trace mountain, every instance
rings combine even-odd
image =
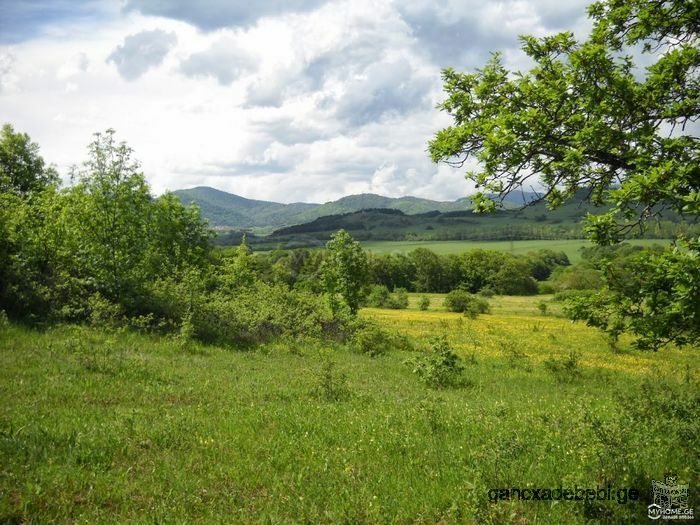
[[[606,211],[609,207],[596,207],[587,200],[588,191],[583,189],[555,210],[549,210],[545,201],[533,202],[526,206],[505,207],[492,213],[478,214],[466,209],[445,212],[435,211],[408,215],[397,209],[372,209],[320,217],[306,223],[278,229],[266,237],[254,239],[259,250],[279,246],[289,247],[320,246],[337,230],[345,228],[356,240],[408,240],[412,241],[465,240],[573,239],[585,237],[580,221],[589,213],[597,214]],[[656,222],[643,233],[645,238],[674,238],[680,234],[697,235],[700,231],[698,223],[686,222],[670,211],[663,211]],[[515,206],[515,202],[510,201],[510,206]]]
[[[255,229],[262,232],[312,221],[320,217],[355,212],[368,209],[386,209],[397,210],[410,215],[435,211],[446,212],[467,210],[470,206],[470,199],[464,198],[450,202],[436,201],[414,197],[391,198],[373,194],[363,194],[347,196],[340,199],[322,204],[308,203],[283,204],[274,202],[249,199],[209,187],[197,187],[189,189],[179,190],[172,192],[185,204],[193,202],[199,206],[203,217],[207,218],[212,226],[222,229]]]
[[[547,210],[545,202],[539,202],[523,208],[499,210],[488,214],[476,214],[469,210],[441,212],[437,211],[408,215],[397,209],[367,209],[360,211],[324,216],[309,222],[278,229],[268,236],[256,241],[263,244],[300,246],[305,245],[319,245],[326,241],[332,233],[342,228],[349,232],[356,240],[483,240],[580,238],[582,234],[580,222],[587,212],[597,211],[589,204],[577,199],[570,201],[553,211]]]
[[[507,209],[511,208],[521,207],[526,205],[541,198],[542,194],[534,192],[530,192],[521,190],[514,190],[504,196],[502,200],[503,207]],[[499,196],[495,194],[488,194],[488,196],[498,202]]]
[[[247,229],[252,228],[273,228],[304,221],[305,219],[297,221],[296,217],[301,215],[310,210],[317,208],[322,205],[311,203],[299,203],[285,204],[267,201],[249,199],[209,187],[196,187],[194,188],[174,191],[173,193],[185,204],[194,203],[199,206],[202,216],[209,220],[212,226],[224,229],[229,228]]]

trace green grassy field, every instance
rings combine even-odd
[[[591,246],[590,241],[573,239],[574,240],[536,240],[512,241],[365,241],[361,242],[364,249],[377,254],[396,253],[406,253],[417,248],[426,248],[438,254],[459,254],[471,249],[482,249],[495,250],[521,254],[541,249],[548,249],[565,252],[573,264],[581,260],[580,248]],[[670,241],[649,239],[626,240],[632,245],[649,246],[656,244],[666,244]]]
[[[697,352],[672,348],[654,354],[631,350],[626,338],[614,352],[599,332],[558,316],[558,307],[547,297],[493,297],[492,313],[473,320],[440,309],[442,296],[432,295],[429,311],[416,310],[417,295],[412,295],[409,310],[364,309],[360,314],[408,337],[415,347],[372,358],[340,346],[306,342],[275,343],[252,351],[197,345],[183,348],[171,338],[70,326],[34,331],[13,324],[0,329],[0,523],[601,523],[643,522],[651,495],[651,481],[672,472],[691,485],[691,502],[697,506],[700,363]],[[444,334],[466,365],[464,387],[436,391],[421,384],[405,361],[424,352],[429,337]],[[500,488],[595,488],[613,486],[613,501],[490,501],[489,490]],[[618,488],[638,488],[641,501],[617,502]],[[333,402],[314,394],[323,385],[348,394]],[[577,366],[558,368],[572,351],[581,356]],[[538,302],[547,301],[549,316],[539,314]],[[333,372],[323,378],[323,366],[334,362]]]

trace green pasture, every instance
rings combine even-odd
[[[181,343],[168,337],[67,325],[36,330],[10,324],[0,330],[0,523],[478,523],[482,524],[639,523],[646,519],[652,481],[672,472],[698,489],[699,360],[697,352],[672,348],[655,353],[635,352],[626,338],[613,350],[601,333],[561,317],[551,297],[492,297],[490,314],[471,319],[441,309],[442,296],[432,294],[429,311],[417,310],[418,294],[412,294],[409,310],[364,309],[361,314],[408,343],[374,359],[342,345],[301,340],[274,343],[250,350]],[[462,387],[434,390],[419,381],[408,362],[428,351],[430,338],[444,334],[466,368]],[[613,487],[613,501],[492,501],[492,488],[599,488]],[[639,490],[639,500],[619,502],[623,490]],[[545,316],[537,305],[543,301],[549,305]],[[573,366],[566,365],[571,355],[577,356]]]
[[[542,249],[547,249],[565,252],[572,263],[580,261],[581,257],[580,248],[593,245],[588,241],[580,239],[572,239],[568,240],[526,240],[504,241],[361,241],[363,248],[370,252],[378,254],[397,253],[407,253],[418,248],[426,248],[437,254],[459,254],[472,249],[482,249],[502,251],[517,254],[521,254]],[[626,240],[632,245],[649,246],[656,244],[668,244],[669,240],[643,239]]]

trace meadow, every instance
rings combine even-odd
[[[407,253],[418,248],[426,248],[439,255],[458,254],[474,249],[493,250],[507,252],[518,255],[542,249],[549,249],[566,253],[572,263],[578,263],[581,259],[581,248],[593,246],[590,241],[582,239],[563,239],[561,240],[525,240],[503,241],[361,241],[362,247],[367,251],[377,254],[390,254]],[[624,242],[637,246],[665,245],[669,241],[656,239],[629,239]]]
[[[633,350],[624,337],[614,349],[600,332],[563,318],[550,296],[491,298],[491,313],[472,319],[442,309],[442,296],[433,293],[428,311],[417,310],[418,295],[412,294],[408,310],[363,309],[359,315],[407,337],[401,347],[374,358],[340,345],[300,340],[280,341],[245,350],[206,345],[132,331],[65,325],[38,330],[7,323],[0,329],[0,523],[632,523],[646,520],[652,481],[672,472],[691,484],[691,502],[697,502],[700,404],[698,352],[669,348],[653,354]],[[407,362],[427,352],[431,336],[444,335],[465,366],[464,382],[455,388],[431,389],[420,382]],[[494,501],[492,488],[605,488],[612,486],[613,501]],[[638,489],[639,500],[623,502],[619,489]]]

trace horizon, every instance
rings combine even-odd
[[[254,201],[271,202],[271,203],[288,205],[295,204],[300,204],[321,205],[331,203],[345,198],[368,195],[391,199],[398,199],[411,198],[431,201],[443,203],[452,203],[464,199],[468,199],[472,195],[467,195],[451,200],[441,200],[428,197],[418,197],[414,195],[388,196],[377,193],[365,192],[345,195],[333,200],[322,202],[300,201],[287,202],[279,201],[270,201],[249,197],[233,192],[220,189],[212,186],[200,185],[189,188],[180,188],[172,190],[166,190],[164,193],[170,192],[171,193],[201,189],[210,189],[230,195],[248,200]]]

